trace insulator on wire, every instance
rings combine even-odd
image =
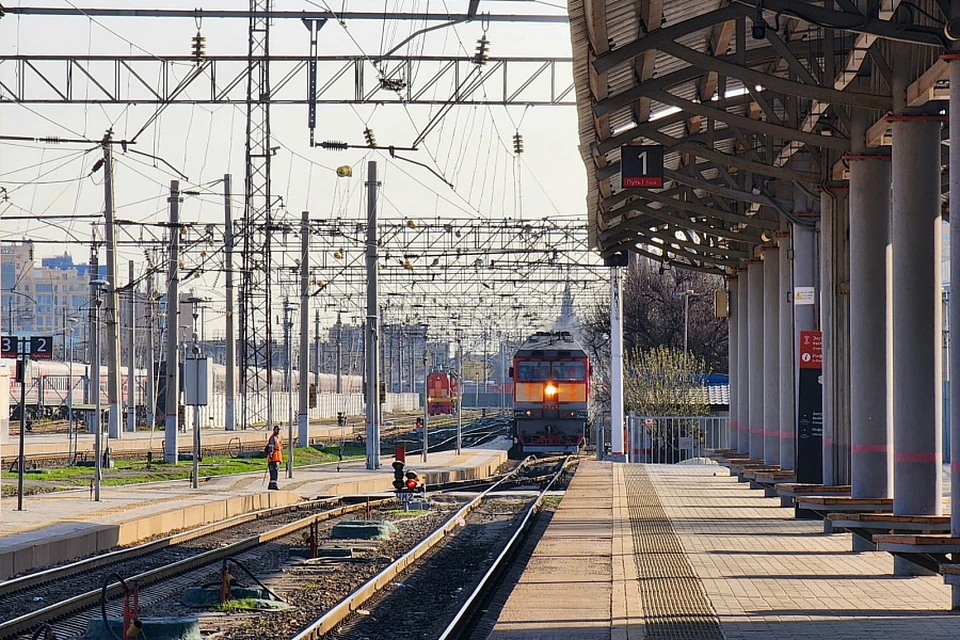
[[[479,66],[485,65],[488,60],[488,50],[490,42],[487,38],[485,32],[477,42],[476,53],[473,59],[473,63]]]
[[[321,147],[328,150],[344,150],[348,149],[347,143],[340,141],[325,141],[320,143]]]
[[[205,37],[201,35],[199,31],[192,39],[192,55],[195,63],[198,64],[202,62],[206,57],[205,44]]]
[[[522,154],[524,150],[523,144],[523,140],[522,135],[518,132],[516,132],[513,137],[513,141],[514,151],[516,155]]]
[[[377,144],[374,132],[370,127],[365,128],[363,133],[367,146],[373,147],[377,147]]]

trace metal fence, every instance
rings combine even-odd
[[[630,415],[627,420],[627,445],[628,462],[645,463],[675,463],[694,458],[703,457],[705,450],[725,447],[729,441],[729,417],[707,416],[640,416]]]

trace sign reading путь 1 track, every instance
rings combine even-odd
[[[621,188],[663,188],[663,145],[627,145],[621,147]]]
[[[799,338],[799,367],[798,384],[796,462],[797,475],[796,479],[798,483],[813,483],[817,484],[822,482],[823,411],[822,402],[822,333],[815,331],[801,331]]]

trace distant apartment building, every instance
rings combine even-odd
[[[28,239],[18,242],[5,242],[0,245],[0,325],[3,333],[59,336],[56,342],[58,353],[63,345],[63,336],[71,334],[67,327],[73,327],[74,344],[78,345],[86,338],[90,269],[89,264],[76,264],[68,253],[57,257],[36,259],[34,243]]]

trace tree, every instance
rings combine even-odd
[[[723,288],[722,277],[681,269],[663,270],[660,265],[646,259],[634,259],[625,271],[623,282],[624,353],[631,353],[636,347],[642,351],[661,346],[683,349],[685,320],[684,315],[684,292],[691,291],[687,313],[688,351],[695,359],[703,361],[707,373],[726,373],[728,366],[728,336],[726,319],[714,317],[713,301],[715,292]],[[584,346],[589,352],[595,363],[609,361],[610,324],[609,317],[609,302],[600,304],[582,320],[581,333]],[[595,368],[602,374],[603,365]]]
[[[638,424],[645,449],[650,449],[650,459],[659,462],[677,462],[685,458],[685,452],[695,448],[692,443],[703,440],[700,421],[691,417],[710,414],[703,383],[704,363],[674,347],[659,346],[644,350],[636,347],[625,357],[624,372],[624,402],[626,411],[642,417],[643,422]],[[685,448],[681,438],[689,439]]]
[[[703,362],[673,347],[659,346],[644,350],[636,347],[626,355],[624,366],[624,403],[626,411],[645,416],[696,416],[709,414],[709,407],[702,393],[704,368]]]

